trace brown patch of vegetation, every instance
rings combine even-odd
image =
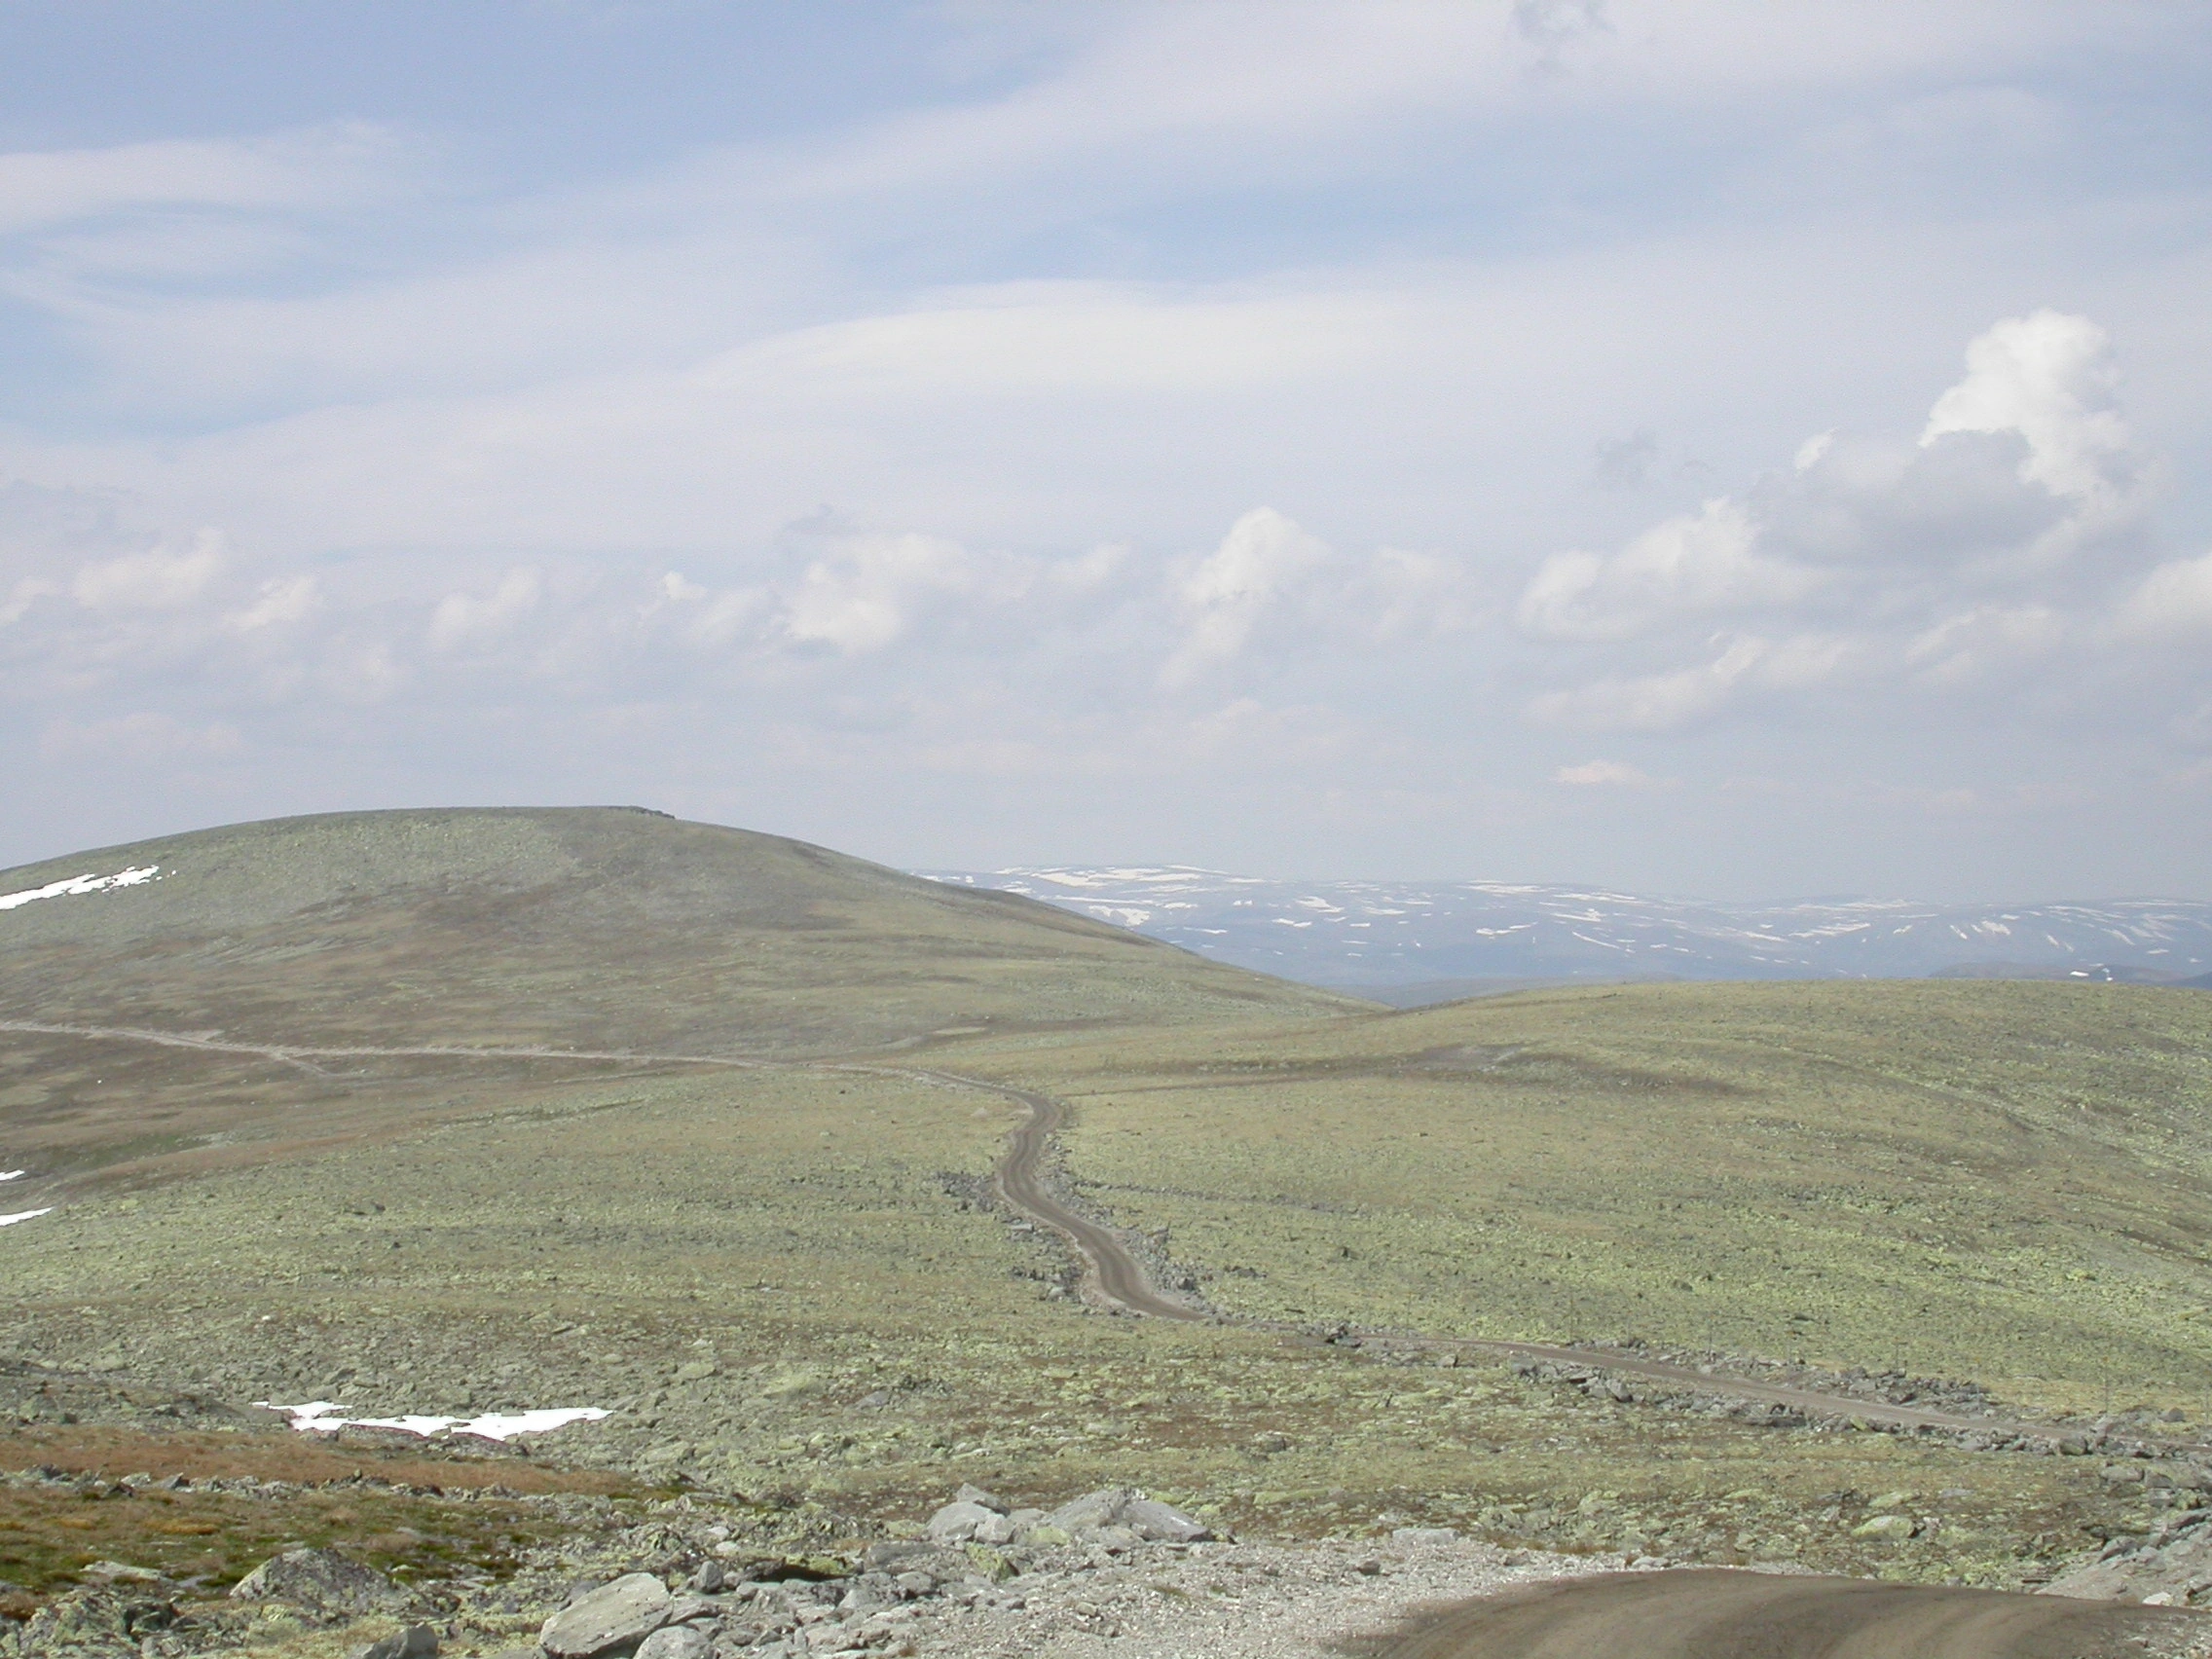
[[[523,1493],[584,1493],[616,1495],[636,1492],[635,1482],[605,1471],[560,1469],[522,1456],[461,1457],[424,1455],[412,1449],[357,1445],[287,1429],[251,1433],[220,1432],[153,1433],[114,1426],[41,1424],[0,1436],[0,1469],[20,1471],[40,1468],[117,1481],[134,1473],[158,1480],[179,1477],[194,1482],[246,1478],[303,1484],[371,1478],[390,1485],[448,1491],[479,1491],[497,1487]]]
[[[557,1507],[532,1499],[556,1493],[638,1496],[637,1485],[619,1476],[547,1468],[521,1458],[464,1459],[414,1455],[373,1447],[344,1448],[291,1432],[149,1434],[115,1427],[68,1425],[31,1429],[0,1439],[0,1551],[1,1617],[28,1618],[42,1601],[80,1582],[92,1563],[120,1562],[203,1591],[221,1591],[285,1548],[343,1545],[348,1555],[398,1576],[443,1577],[460,1567],[502,1577],[524,1550],[561,1536],[568,1524]]]

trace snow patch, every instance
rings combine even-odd
[[[25,890],[0,896],[0,911],[9,910],[33,902],[56,897],[88,894],[137,886],[161,878],[160,866],[155,866],[127,868],[108,877],[92,873],[52,883],[40,888]]]
[[[28,1171],[21,1169],[0,1171],[0,1183],[16,1180],[25,1175]]]
[[[0,1227],[10,1226],[51,1213],[53,1205],[48,1207],[0,1216]]]
[[[288,1415],[294,1428],[306,1432],[332,1432],[347,1426],[387,1428],[429,1438],[453,1431],[503,1442],[517,1435],[547,1432],[578,1420],[598,1420],[609,1414],[601,1408],[562,1408],[504,1413],[490,1413],[471,1418],[411,1415],[393,1418],[367,1418],[339,1415],[346,1409],[338,1402],[318,1401],[284,1407],[264,1401],[255,1406]]]

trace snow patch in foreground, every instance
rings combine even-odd
[[[140,885],[161,878],[158,865],[127,868],[113,875],[101,876],[92,873],[52,883],[44,887],[0,895],[0,911],[9,910],[33,902],[62,896],[89,894]]]
[[[20,1178],[28,1172],[22,1169],[0,1171],[0,1184]]]
[[[503,1442],[517,1435],[547,1432],[571,1422],[604,1419],[609,1412],[599,1408],[562,1408],[507,1413],[489,1413],[470,1419],[442,1416],[406,1416],[395,1418],[363,1418],[341,1416],[345,1408],[337,1402],[319,1401],[281,1407],[265,1401],[255,1406],[290,1416],[293,1428],[307,1432],[332,1432],[347,1426],[388,1428],[427,1438],[454,1431]]]
[[[53,1206],[0,1216],[0,1227],[10,1226],[50,1213]]]

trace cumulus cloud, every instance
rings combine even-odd
[[[439,648],[449,650],[504,633],[538,607],[543,585],[541,574],[535,568],[514,567],[505,571],[488,593],[458,591],[443,596],[431,613],[427,630],[430,643]]]
[[[219,531],[201,530],[188,551],[162,547],[82,567],[71,583],[69,592],[82,606],[97,610],[133,609],[174,609],[197,600],[224,565],[224,538]]]
[[[809,564],[793,589],[784,597],[779,623],[793,642],[827,645],[848,655],[878,650],[898,640],[909,625],[914,608],[934,595],[962,593],[977,586],[980,574],[977,563],[961,545],[940,537],[910,534],[895,535],[857,535],[843,538],[833,552]]]
[[[2116,498],[2126,484],[2123,468],[2129,450],[2128,429],[2115,402],[2119,378],[2106,331],[2087,318],[2045,309],[2023,317],[2003,319],[1969,346],[1967,378],[1943,393],[1932,410],[1920,440],[1924,448],[1954,432],[2017,433],[2029,451],[2019,465],[2019,476],[2062,497],[2083,499]]]
[[[1846,682],[1876,692],[1905,684],[1961,690],[2017,673],[2066,646],[2112,599],[2112,574],[2085,557],[2092,551],[2118,565],[2149,472],[2119,409],[2117,370],[2107,333],[2089,319],[2046,310],[1999,321],[1968,346],[1965,376],[1936,398],[1916,442],[1826,430],[1800,444],[1788,468],[1653,527],[1608,555],[1574,550],[1545,559],[1524,586],[1514,616],[1526,636],[1582,648],[1599,669],[1580,683],[1538,693],[1529,711],[1541,721],[1598,729],[1666,730],[1710,718],[1748,699]],[[2157,571],[2121,612],[2125,625],[2147,632],[2153,611],[2188,614],[2195,580],[2188,566]]]
[[[295,575],[265,580],[251,603],[225,618],[227,625],[237,632],[247,633],[298,624],[313,615],[321,605],[322,594],[313,576]]]
[[[1184,683],[1208,667],[1234,658],[1243,649],[1263,614],[1331,558],[1330,549],[1282,513],[1262,505],[1239,516],[1216,550],[1198,563],[1177,585],[1176,597],[1184,619],[1184,639],[1161,670],[1163,683]]]
[[[2145,637],[2173,637],[2212,633],[2212,553],[2198,558],[2169,562],[2155,569],[2126,599],[2114,620],[2121,634]]]
[[[1723,497],[1707,502],[1699,514],[1672,518],[1640,536],[1610,558],[1575,551],[1547,559],[1524,592],[1516,616],[1528,633],[1551,639],[1599,641],[1626,639],[1676,618],[1716,615],[1786,603],[1820,585],[1820,572],[1762,555],[1758,528],[1747,504]]]

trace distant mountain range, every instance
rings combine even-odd
[[[1174,866],[1014,868],[992,872],[924,871],[942,882],[1014,892],[1180,945],[1210,958],[1309,983],[1356,989],[1393,1001],[1434,1000],[1519,979],[1668,977],[1708,979],[1943,976],[2070,978],[2212,985],[2212,903],[2167,899],[1964,906],[1861,898],[1735,904],[1654,899],[1601,889],[1493,882],[1283,881]]]

